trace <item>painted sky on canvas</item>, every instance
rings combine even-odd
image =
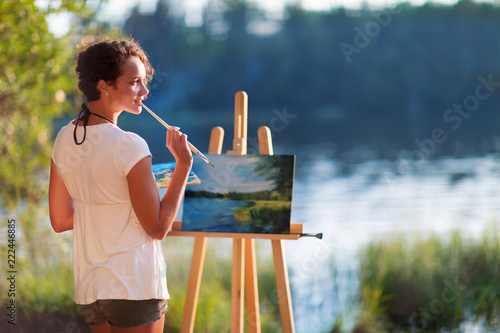
[[[259,157],[251,155],[243,156],[217,155],[209,155],[208,157],[216,166],[216,168],[209,168],[206,163],[195,157],[193,166],[193,170],[201,180],[201,184],[188,189],[195,191],[205,190],[216,193],[226,193],[231,191],[242,192],[256,192],[271,189],[274,181],[265,179],[265,173],[255,174],[253,168],[253,164],[259,161]]]

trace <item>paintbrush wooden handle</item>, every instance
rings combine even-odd
[[[193,145],[188,141],[187,143],[191,151],[193,152],[201,158],[208,164],[212,167],[215,167],[215,165],[203,154]],[[142,103],[140,104],[159,122],[165,127],[169,130],[171,126],[169,125],[164,121],[150,109]]]

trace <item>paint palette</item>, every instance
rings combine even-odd
[[[176,162],[171,162],[167,163],[154,164],[152,167],[155,179],[158,189],[168,188],[173,173],[175,168]],[[188,180],[187,185],[197,185],[201,183],[201,182],[197,175],[191,170]]]

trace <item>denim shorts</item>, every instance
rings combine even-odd
[[[93,303],[86,305],[80,305],[82,314],[85,320],[88,325],[97,325],[109,322],[110,325],[121,328],[130,328],[152,323],[160,319],[168,310],[167,300],[149,299],[151,300],[99,300]]]

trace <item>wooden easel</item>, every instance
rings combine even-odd
[[[181,231],[182,226],[180,221],[175,221],[169,236],[186,236],[195,237],[193,254],[188,282],[186,298],[181,327],[181,333],[193,332],[197,304],[205,255],[207,238],[233,238],[232,280],[231,297],[231,333],[244,332],[244,295],[246,291],[247,324],[249,333],[261,333],[260,314],[257,281],[255,250],[255,239],[271,239],[272,246],[279,308],[282,328],[282,332],[295,332],[289,281],[286,260],[282,241],[286,239],[291,240],[298,240],[303,232],[303,224],[291,224],[290,233],[285,235],[265,234],[223,233],[193,232]],[[245,92],[241,91],[235,94],[235,131],[233,143],[233,150],[227,151],[228,155],[247,155],[247,133],[248,97]],[[263,126],[258,129],[258,137],[260,154],[267,155],[272,155],[273,151],[270,131],[268,127]],[[209,154],[221,154],[224,134],[223,128],[215,127],[211,133],[209,148]]]

